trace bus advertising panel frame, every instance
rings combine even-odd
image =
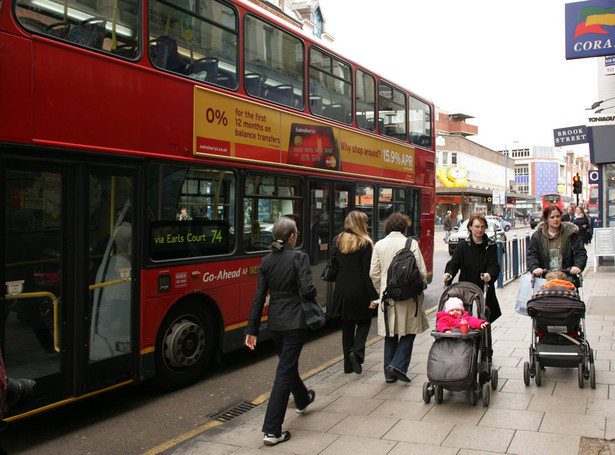
[[[195,85],[194,120],[194,155],[223,157],[244,160],[253,160],[277,164],[330,171],[340,171],[346,174],[355,174],[371,177],[395,179],[408,183],[415,183],[415,148],[314,120],[310,118],[253,102],[227,94],[221,94]]]

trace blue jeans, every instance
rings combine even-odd
[[[414,342],[416,336],[414,333],[399,337],[397,334],[391,337],[385,337],[384,356],[384,371],[386,379],[394,379],[388,371],[388,366],[393,366],[406,375],[410,361]]]
[[[449,237],[451,233],[451,231],[449,230],[445,230],[445,236],[444,241],[447,242],[448,242]]]
[[[279,360],[262,430],[265,433],[280,435],[290,394],[292,392],[295,402],[295,408],[302,409],[308,405],[310,400],[307,389],[300,377],[298,369],[298,363],[300,354],[308,334],[308,329],[298,329],[283,331],[271,331],[271,333]]]

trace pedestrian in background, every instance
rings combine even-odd
[[[591,221],[581,206],[577,206],[575,210],[574,217],[570,220],[578,227],[579,231],[578,233],[582,240],[584,244],[588,244],[590,237]]]
[[[565,209],[567,210],[565,214],[563,214],[562,219],[562,221],[565,221],[572,222],[574,218],[574,214],[575,210],[574,206],[570,205]]]
[[[423,308],[423,294],[421,293],[416,299],[412,298],[402,301],[381,301],[379,305],[388,305],[386,313],[382,310],[378,310],[378,334],[385,337],[384,358],[384,375],[387,383],[392,383],[398,380],[405,382],[410,382],[407,373],[410,361],[415,337],[429,328],[427,318]],[[370,276],[376,289],[382,296],[387,286],[387,275],[388,269],[396,253],[405,247],[407,239],[405,235],[408,227],[408,218],[398,212],[394,212],[385,220],[384,229],[386,236],[375,244],[371,261]],[[413,238],[410,248],[415,258],[417,267],[424,281],[427,275],[425,263],[417,242]],[[386,316],[389,329],[387,334],[385,318]]]
[[[268,329],[272,337],[279,360],[262,430],[265,434],[263,441],[265,445],[273,445],[290,440],[291,435],[289,431],[281,431],[290,393],[293,395],[297,412],[303,414],[309,404],[314,401],[315,392],[306,388],[299,375],[298,366],[300,354],[307,337],[308,329],[302,307],[301,296],[311,299],[316,298],[316,288],[312,279],[308,256],[294,248],[299,234],[295,222],[286,216],[276,220],[273,227],[273,235],[274,241],[271,246],[272,251],[262,259],[259,270],[256,293],[253,300],[246,331],[245,344],[249,349],[255,350],[260,323],[267,294],[270,293],[268,320]],[[294,266],[298,257],[299,266]]]
[[[369,275],[373,246],[373,242],[368,233],[368,216],[363,212],[356,210],[347,215],[344,222],[344,230],[334,239],[334,245],[336,249],[335,257],[338,265],[338,271],[333,298],[332,314],[341,313],[342,325],[342,342],[344,361],[344,372],[361,374],[365,355],[365,346],[371,323],[372,315],[372,309],[377,308],[379,295],[375,288]]]
[[[446,214],[444,218],[443,225],[445,232],[445,236],[444,240],[447,244],[448,242],[452,228],[452,213],[449,209],[446,213]]]

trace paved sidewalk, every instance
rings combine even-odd
[[[283,428],[292,432],[291,441],[271,447],[263,446],[261,429],[266,403],[222,425],[209,429],[162,452],[166,455],[229,454],[240,455],[261,454],[265,451],[278,454],[350,454],[357,455],[426,453],[431,454],[521,454],[596,455],[615,454],[615,444],[607,440],[615,438],[615,302],[615,270],[604,265],[594,274],[591,254],[584,282],[584,299],[588,308],[586,320],[587,335],[595,356],[597,389],[591,389],[587,380],[583,389],[579,389],[576,369],[546,368],[540,388],[533,381],[528,388],[523,383],[523,363],[528,359],[531,331],[531,320],[514,312],[518,280],[496,291],[504,314],[493,326],[494,366],[499,369],[498,391],[492,392],[489,407],[470,405],[467,392],[444,392],[443,404],[425,404],[422,399],[422,387],[426,379],[426,362],[433,340],[429,331],[417,336],[408,375],[413,381],[409,384],[385,384],[383,372],[383,342],[380,338],[367,349],[363,375],[345,374],[339,362],[307,379],[306,384],[317,392],[316,399],[304,416],[297,415],[291,402]],[[429,315],[430,327],[435,328],[435,313]]]

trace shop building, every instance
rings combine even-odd
[[[436,107],[436,220],[442,219],[448,210],[452,211],[455,221],[460,213],[463,220],[473,212],[483,212],[487,214],[504,214],[504,195],[508,196],[509,215],[514,218],[514,208],[518,196],[513,185],[514,181],[514,161],[486,147],[471,141],[468,137],[478,134],[478,127],[467,122],[472,116],[460,113],[449,113]]]

